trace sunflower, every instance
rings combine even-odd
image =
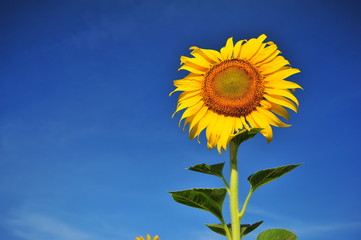
[[[301,88],[298,84],[283,79],[301,71],[289,66],[290,62],[278,54],[281,53],[273,42],[264,42],[267,36],[263,33],[260,37],[248,40],[243,40],[233,43],[233,38],[228,39],[225,46],[219,51],[194,47],[190,48],[192,57],[180,57],[181,65],[180,70],[186,70],[190,73],[182,79],[173,81],[176,88],[171,94],[177,91],[183,91],[179,96],[176,110],[173,115],[181,110],[185,110],[181,116],[180,123],[184,119],[184,127],[189,124],[190,139],[198,137],[205,128],[206,132],[207,144],[208,148],[217,147],[218,151],[226,150],[228,144],[232,137],[239,132],[253,128],[262,128],[261,132],[269,142],[273,139],[272,126],[281,127],[291,126],[279,120],[278,115],[288,120],[289,114],[285,107],[297,112],[299,103],[297,99],[290,90]]]
[[[148,234],[146,234],[146,240],[152,240],[150,235]],[[139,240],[145,240],[141,235],[140,237],[137,237],[134,239]],[[152,239],[154,240],[158,240],[159,238],[159,236],[157,235]]]

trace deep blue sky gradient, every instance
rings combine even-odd
[[[255,239],[256,234],[268,228],[287,228],[296,232],[302,240],[361,239],[361,198],[360,117],[361,87],[359,70],[361,61],[360,31],[361,13],[358,1],[228,0],[224,1],[206,0],[189,1],[169,0],[76,1],[0,1],[0,240],[127,240],[146,233],[161,235],[161,240],[217,240],[224,239],[205,228],[204,223],[218,223],[211,214],[175,203],[167,192],[196,187],[221,187],[220,179],[184,170],[184,168],[201,162],[212,164],[228,160],[228,151],[221,156],[214,150],[208,151],[203,136],[201,144],[188,140],[187,134],[177,127],[179,115],[174,119],[170,117],[175,109],[177,96],[168,97],[168,93],[174,89],[172,81],[183,77],[186,73],[177,71],[180,55],[189,55],[188,47],[193,46],[216,49],[223,47],[227,38],[232,37],[236,40],[252,38],[264,33],[278,45],[283,54],[301,73],[289,78],[305,88],[295,92],[301,103],[299,113],[290,115],[292,127],[274,129],[274,141],[268,145],[262,135],[244,144],[240,150],[241,197],[245,196],[248,189],[246,177],[260,169],[304,162],[297,170],[259,189],[252,198],[245,219],[249,223],[264,220],[264,224],[246,239]]]

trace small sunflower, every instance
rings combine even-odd
[[[148,234],[146,234],[146,240],[152,240],[151,236]],[[145,240],[141,235],[140,237],[137,237],[134,239],[139,240]],[[155,236],[154,236],[153,240],[158,240],[159,238],[159,236],[157,235]]]
[[[232,38],[228,39],[225,46],[219,51],[194,47],[190,48],[192,57],[181,56],[181,68],[190,72],[187,76],[182,79],[174,81],[175,89],[171,94],[177,91],[181,91],[175,113],[185,109],[181,117],[180,122],[185,119],[184,126],[189,125],[190,139],[198,137],[205,128],[208,148],[216,147],[220,153],[222,149],[226,150],[227,145],[232,137],[240,131],[253,128],[263,128],[261,132],[266,138],[269,143],[272,139],[273,135],[271,126],[282,127],[291,126],[281,121],[276,114],[288,120],[289,114],[285,107],[297,112],[299,103],[297,99],[290,90],[301,88],[298,84],[283,79],[301,71],[289,66],[290,62],[278,54],[281,53],[273,42],[264,42],[267,36],[263,33],[260,37],[248,40],[241,40],[234,44]]]

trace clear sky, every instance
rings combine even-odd
[[[299,114],[291,114],[290,128],[274,128],[274,140],[268,145],[264,137],[258,136],[241,146],[239,157],[241,199],[245,196],[248,186],[246,177],[260,169],[304,162],[302,166],[282,178],[259,189],[252,197],[244,224],[262,220],[266,221],[246,239],[255,239],[256,234],[268,228],[287,228],[297,233],[302,240],[357,240],[361,238],[361,201],[360,112],[361,92],[360,69],[361,7],[359,1],[281,0],[221,0],[182,1],[178,0],[121,0],[115,1],[71,0],[65,1],[1,1],[0,6],[0,240],[127,240],[146,233],[159,234],[162,240],[218,240],[225,239],[205,228],[204,223],[218,223],[212,214],[175,203],[167,192],[197,187],[222,187],[221,182],[215,177],[188,171],[183,169],[198,163],[213,164],[228,161],[228,151],[221,156],[214,150],[208,151],[203,136],[201,144],[188,140],[188,136],[178,126],[179,115],[172,119],[178,95],[168,97],[168,93],[174,89],[172,81],[183,77],[186,72],[178,71],[180,55],[189,55],[189,46],[217,49],[223,47],[227,38],[234,37],[235,41],[256,37],[264,33],[277,44],[292,66],[300,69],[301,73],[288,78],[304,87],[304,91],[298,89],[295,94],[300,101]]]

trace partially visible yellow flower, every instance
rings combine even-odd
[[[282,127],[291,126],[281,121],[276,114],[288,120],[289,114],[285,107],[297,112],[298,108],[298,100],[289,89],[294,90],[301,87],[297,84],[283,79],[301,71],[289,66],[290,62],[278,54],[281,53],[273,42],[264,42],[267,36],[263,33],[260,37],[248,40],[241,40],[234,44],[232,38],[228,39],[225,46],[220,51],[190,47],[192,57],[181,56],[181,69],[189,71],[188,75],[182,79],[173,81],[176,89],[172,92],[181,91],[175,113],[184,110],[180,122],[185,119],[184,125],[189,124],[190,139],[199,137],[200,133],[205,129],[208,148],[216,147],[220,153],[222,149],[226,150],[229,141],[236,133],[245,129],[262,128],[261,132],[269,142],[273,139],[273,134],[271,126]]]
[[[151,236],[148,234],[146,234],[146,240],[152,240]],[[137,237],[134,239],[139,240],[145,240],[141,235],[140,237]],[[159,236],[157,235],[155,236],[154,236],[153,240],[158,240],[159,238]]]

